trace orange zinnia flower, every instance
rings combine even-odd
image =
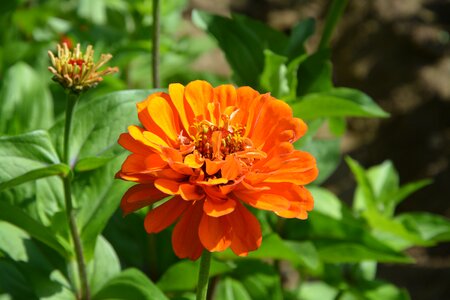
[[[175,254],[181,258],[198,259],[204,248],[211,252],[224,250],[229,247],[238,255],[244,255],[260,246],[262,237],[259,222],[247,209],[246,205],[274,212],[281,217],[305,219],[313,206],[312,196],[304,186],[314,180],[318,173],[314,157],[303,151],[294,150],[292,143],[301,137],[308,129],[303,121],[292,116],[292,111],[287,104],[267,94],[260,94],[249,87],[235,88],[231,85],[222,85],[215,88],[205,81],[193,81],[185,87],[180,84],[171,84],[167,93],[162,92],[154,93],[137,105],[139,119],[143,126],[128,126],[128,132],[120,135],[119,144],[131,152],[117,174],[118,178],[139,183],[129,189],[122,198],[121,207],[125,215],[169,196],[173,198],[150,210],[145,219],[144,225],[147,233],[157,233],[178,220],[171,237]]]

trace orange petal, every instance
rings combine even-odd
[[[147,171],[151,171],[160,170],[167,166],[167,163],[162,160],[158,154],[152,153],[152,154],[145,156],[138,154],[132,154],[127,157],[122,166],[122,171],[126,173],[143,173]]]
[[[221,168],[225,162],[226,161],[221,160],[215,161],[209,160],[211,159],[206,159],[206,173],[209,175],[213,175],[217,173]]]
[[[184,164],[191,168],[199,168],[203,166],[204,160],[200,155],[196,153],[191,153],[193,154],[188,154],[184,159]]]
[[[176,221],[179,217],[190,205],[190,204],[183,200],[178,197],[174,197],[161,205],[153,209],[149,212],[147,214],[144,221],[144,227],[148,233],[157,233],[169,226]]]
[[[118,143],[124,148],[129,151],[135,153],[142,154],[144,155],[154,150],[140,141],[139,141],[135,139],[128,133],[122,133],[119,137]]]
[[[185,98],[188,104],[191,108],[194,115],[199,120],[205,119],[207,115],[207,104],[212,101],[214,96],[214,92],[212,86],[208,82],[204,81],[196,80],[198,81],[193,81],[188,84],[185,88]]]
[[[181,197],[185,200],[199,200],[205,197],[202,188],[196,185],[188,184],[181,184],[179,187],[179,193]]]
[[[287,210],[290,206],[290,201],[283,196],[284,195],[277,194],[277,191],[266,191],[260,192],[241,190],[235,190],[234,195],[239,199],[252,206],[259,209],[274,211],[280,211]]]
[[[225,85],[221,85],[215,88],[214,87],[214,92],[216,99],[220,102],[220,106],[222,110],[222,111],[226,108],[230,106],[235,106],[237,103],[237,94],[236,89],[233,85],[227,84]]]
[[[261,230],[260,225],[256,217],[251,214],[243,205],[238,202],[234,212],[226,216],[232,228],[232,237],[231,248],[234,253],[240,256],[244,256],[248,254],[248,252],[253,251],[259,248],[261,244],[262,238]]]
[[[229,180],[233,180],[235,179],[241,174],[242,170],[241,166],[238,159],[233,155],[228,155],[225,160],[225,162],[221,169],[222,177],[225,178]]]
[[[176,225],[173,231],[172,238],[172,244],[175,254],[180,258],[188,258],[192,260],[198,259],[201,255],[204,248],[200,241],[199,236],[198,230],[199,226],[203,213],[202,208],[201,201],[197,201],[195,204],[189,207],[182,216],[178,223]],[[184,202],[187,203],[192,203],[190,202]]]
[[[178,194],[179,186],[180,186],[180,182],[168,179],[160,178],[158,179],[156,179],[154,184],[156,188],[160,190],[162,192],[169,195],[174,195]]]
[[[156,202],[162,199],[167,196],[167,195],[156,189],[153,184],[137,184],[128,189],[126,193],[123,196],[121,202],[121,208],[124,214],[125,215]]]
[[[229,247],[231,243],[231,228],[226,218],[211,217],[203,213],[199,228],[199,237],[201,242],[206,249],[211,252],[222,251]]]
[[[216,199],[209,197],[207,197],[204,202],[203,209],[206,214],[213,217],[218,217],[226,215],[232,213],[234,210],[236,205],[236,201],[235,200],[230,198],[222,199]]]
[[[171,141],[176,142],[178,139],[178,135],[181,131],[176,121],[179,117],[172,112],[172,108],[166,99],[160,97],[156,97],[149,101],[148,104],[147,109],[153,124],[157,125],[161,129],[165,135],[169,137]],[[147,129],[154,131],[154,126]]]
[[[190,126],[191,125],[188,120],[187,115],[185,108],[185,102],[184,95],[185,87],[178,83],[174,83],[176,84],[170,84],[169,87],[169,92],[171,100],[174,106],[178,112],[181,122],[184,128],[184,133],[185,131],[188,135],[189,134]]]

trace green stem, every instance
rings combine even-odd
[[[201,258],[199,274],[198,279],[197,295],[196,300],[206,300],[207,298],[208,283],[209,279],[209,274],[211,258],[211,252],[204,250],[202,255]]]
[[[72,202],[71,185],[71,178],[70,174],[63,178],[64,193],[65,199],[66,213],[68,221],[77,261],[79,280],[81,283],[81,299],[88,300],[90,299],[90,293],[87,276],[86,267],[80,236],[78,231]],[[78,98],[78,94],[68,93],[65,123],[64,134],[64,138],[63,161],[70,166],[69,147],[70,136],[73,113]]]
[[[153,88],[160,88],[159,63],[159,43],[160,21],[160,0],[153,0],[153,21],[152,40],[153,44],[152,49],[152,72]]]
[[[330,40],[333,32],[344,11],[347,4],[349,0],[333,0],[327,15],[324,28],[318,49],[321,50],[329,47]]]

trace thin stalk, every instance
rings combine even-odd
[[[160,88],[159,63],[159,47],[160,17],[160,0],[153,0],[153,16],[152,45],[152,72],[153,88]]]
[[[88,281],[84,256],[80,236],[77,227],[73,208],[71,192],[71,179],[70,174],[63,178],[64,193],[67,219],[68,219],[69,227],[75,250],[76,258],[78,269],[79,280],[81,283],[81,289],[80,293],[81,299],[88,300],[90,299],[90,291]],[[71,93],[68,94],[67,103],[65,124],[64,133],[64,138],[63,161],[70,166],[69,148],[70,134],[74,108],[78,99],[78,95]]]
[[[329,47],[330,40],[333,32],[344,11],[347,4],[349,0],[333,0],[333,1],[327,14],[324,28],[321,39],[319,44],[318,51]]]
[[[202,255],[201,258],[199,274],[198,278],[197,295],[196,300],[205,300],[207,299],[207,295],[209,276],[211,257],[211,252],[204,250]]]

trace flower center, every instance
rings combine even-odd
[[[223,115],[222,119],[226,122],[223,127],[219,127],[206,120],[195,123],[193,126],[196,130],[194,141],[195,148],[204,158],[213,159],[223,159],[228,155],[236,152],[245,150],[246,142],[247,139],[243,137],[245,130],[245,128],[241,126],[233,126],[228,124],[228,116]]]
[[[69,64],[74,65],[79,65],[77,66],[81,69],[84,62],[85,62],[84,59],[70,59],[68,62]]]

